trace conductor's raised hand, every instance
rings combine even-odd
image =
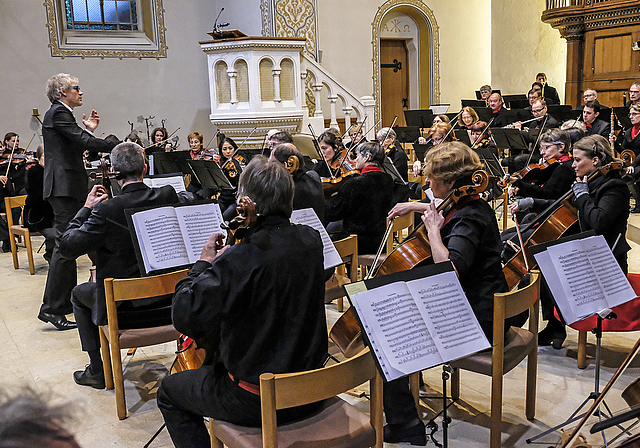
[[[211,263],[229,247],[224,245],[224,235],[221,233],[213,233],[205,244],[202,250],[201,254],[200,259]]]
[[[92,189],[89,193],[86,199],[84,206],[88,208],[92,209],[99,203],[109,198],[108,197],[107,191],[105,187],[101,185],[94,185]]]
[[[88,119],[84,113],[82,121],[87,130],[93,133],[99,124],[100,120],[100,118],[96,110],[92,110]]]

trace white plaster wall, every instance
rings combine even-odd
[[[187,2],[164,0],[166,35],[169,57],[160,59],[131,59],[67,58],[51,57],[46,22],[46,12],[42,2],[18,0],[3,0],[0,4],[0,58],[4,65],[2,78],[5,89],[3,96],[3,106],[0,110],[0,134],[15,130],[21,135],[21,143],[26,144],[35,131],[39,133],[37,121],[31,117],[33,108],[38,108],[42,117],[50,105],[44,93],[46,80],[53,74],[66,72],[78,77],[84,94],[84,105],[75,111],[77,120],[95,108],[102,119],[96,135],[113,133],[123,139],[129,131],[127,120],[134,122],[136,128],[145,128],[136,119],[139,115],[156,117],[155,122],[159,125],[161,118],[167,118],[167,127],[170,132],[180,126],[180,149],[188,148],[186,136],[194,130],[201,131],[207,139],[215,130],[209,119],[210,107],[206,55],[201,51],[198,41],[211,39],[206,33],[211,30],[217,10],[210,0],[191,0]],[[32,145],[40,143],[39,134]]]
[[[225,8],[220,17],[219,22],[227,22],[231,24],[222,30],[228,30],[237,29],[249,36],[262,36],[262,20],[260,8],[261,0],[214,0],[205,3],[213,4],[213,9],[215,12],[214,18],[220,12],[221,8]],[[213,20],[212,23],[211,28],[213,27]]]
[[[540,20],[541,15],[545,8],[545,0],[522,1],[518,0],[493,0],[491,8],[492,35],[491,48],[491,84],[493,88],[500,89],[503,94],[527,93],[538,72],[546,72],[549,84],[557,89],[562,102],[564,102],[564,86],[566,78],[566,41],[560,37],[559,32]]]

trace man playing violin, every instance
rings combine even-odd
[[[54,227],[56,234],[56,242],[50,264],[41,308],[38,317],[42,321],[50,323],[60,330],[76,328],[75,323],[67,321],[65,314],[71,312],[71,291],[77,282],[75,259],[63,258],[59,252],[59,240],[64,233],[70,221],[82,207],[88,190],[88,177],[84,167],[83,154],[86,150],[93,152],[109,152],[117,143],[97,138],[93,134],[101,119],[96,111],[92,110],[88,118],[83,113],[82,120],[86,130],[81,129],[77,124],[72,110],[83,105],[83,93],[80,89],[77,78],[70,75],[61,73],[47,80],[47,96],[52,105],[45,115],[42,128],[46,162],[44,172],[44,199],[50,203],[54,212]]]
[[[83,283],[73,288],[71,300],[83,351],[88,352],[90,363],[85,369],[74,372],[73,377],[77,384],[101,389],[105,387],[98,326],[107,324],[104,284],[104,278],[124,278],[139,277],[140,273],[124,210],[132,208],[167,205],[178,201],[175,190],[170,186],[151,188],[145,185],[142,180],[146,170],[144,149],[135,143],[121,143],[111,151],[111,167],[122,190],[121,194],[107,201],[107,190],[101,185],[94,185],[83,206],[71,221],[67,230],[60,239],[59,250],[62,256],[74,259],[93,250],[97,253],[96,282]],[[130,302],[117,303],[120,324],[124,328],[133,328],[150,324],[165,325],[170,322],[169,300],[165,298],[145,299],[145,303],[136,303],[135,313]]]
[[[327,332],[324,306],[323,247],[319,233],[308,226],[292,224],[289,220],[291,215],[294,187],[290,174],[280,162],[256,155],[240,176],[239,197],[249,197],[256,205],[257,223],[249,229],[242,241],[232,246],[224,246],[222,234],[214,233],[203,248],[200,258],[194,265],[185,279],[178,283],[173,299],[173,322],[177,330],[201,343],[203,339],[214,341],[202,366],[195,370],[184,371],[164,378],[156,397],[175,448],[210,448],[210,438],[203,420],[206,416],[244,426],[261,426],[259,376],[264,372],[285,373],[321,368],[327,356]],[[317,411],[319,402],[311,405],[278,411],[278,422],[282,423],[305,417]]]

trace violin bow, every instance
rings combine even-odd
[[[523,258],[527,272],[530,272],[530,269],[526,255],[524,252],[524,243],[518,220],[515,214],[513,216],[517,233],[520,244],[520,249],[523,250]]]
[[[489,122],[483,131],[473,142],[471,146],[472,146],[472,149],[476,144],[481,139],[495,119],[495,117],[493,117]]]
[[[451,129],[448,131],[443,140],[444,141],[446,141],[447,137],[453,132],[455,126],[451,125]],[[462,110],[449,122],[451,123],[455,122],[462,113],[463,112]]]
[[[353,141],[351,146],[347,152],[345,152],[344,156],[340,158],[340,161],[339,166],[341,167],[344,163],[350,151],[354,153],[355,153],[355,149],[356,145]],[[362,121],[357,130],[356,135],[361,132],[362,128],[362,126],[368,117],[366,115],[363,121]],[[358,145],[362,140],[363,136],[358,142]],[[343,137],[346,133],[346,131],[344,135],[343,133]]]
[[[218,129],[214,136],[212,136],[212,137],[205,147],[204,150],[205,153],[208,150],[206,149],[211,149],[210,146],[214,139],[220,134],[220,130]]]
[[[253,134],[257,129],[257,126],[253,128],[253,129],[240,145],[239,145],[227,160],[221,167],[223,170],[226,166],[234,157],[243,146],[246,142]]]
[[[314,140],[314,145],[318,154],[319,154],[326,165],[330,174],[332,180],[335,180],[335,176],[332,169],[323,153],[320,148],[318,139],[311,124],[309,124],[308,127]]]
[[[145,150],[155,146],[158,144],[162,144],[168,142],[171,138],[177,131],[181,129],[179,126],[178,128],[169,135],[168,136],[168,137],[160,142],[156,143],[153,144],[143,148]]]
[[[10,170],[11,164],[18,141],[18,138],[15,139],[14,143],[10,156],[8,160],[8,164],[7,169],[5,175],[7,178]]]
[[[397,217],[393,217],[395,218],[390,219],[387,226],[384,236],[379,247],[369,272],[365,277],[364,280],[371,279],[376,273],[378,268],[378,264],[382,254],[383,249],[386,245],[386,241],[390,236],[391,231],[393,227],[393,220]]]
[[[398,115],[396,115],[394,119],[385,136],[385,137],[382,142],[382,145],[384,145],[384,142],[388,137],[390,133],[398,118]]]
[[[358,129],[358,131],[359,133],[362,128],[362,126],[366,121],[368,117],[369,116],[365,116],[363,120],[361,122]],[[354,125],[351,125],[350,127],[346,129],[345,134],[344,132],[341,138],[343,138],[344,139],[346,135],[347,135],[349,131]]]
[[[540,126],[540,131],[537,138],[535,143],[533,146],[527,162],[526,166],[530,165],[532,157],[535,151],[536,146],[539,144],[540,139],[543,134],[544,128],[548,119],[549,115],[547,115],[549,114],[545,115],[544,120],[541,127]]]

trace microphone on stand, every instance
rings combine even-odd
[[[221,9],[214,22],[213,33],[219,32],[219,27],[217,23],[218,20],[221,14],[224,10],[224,7]],[[228,26],[228,22],[227,24],[224,26]]]

